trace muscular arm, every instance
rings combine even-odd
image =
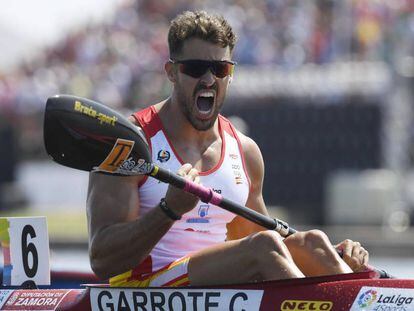
[[[154,246],[170,228],[173,223],[159,208],[154,208],[144,215],[140,215],[138,191],[138,184],[144,176],[126,177],[111,176],[97,173],[90,173],[89,184],[87,198],[87,213],[89,233],[89,253],[92,270],[100,277],[105,279],[132,269],[148,256]],[[138,126],[134,118],[130,116],[129,120]]]
[[[152,208],[144,215],[140,215],[140,205],[138,193],[138,184],[144,176],[126,177],[113,176],[96,173],[90,173],[87,203],[87,210],[89,233],[89,253],[92,269],[100,277],[104,279],[127,271],[135,267],[146,258],[154,247],[172,226],[173,222],[160,208]],[[182,215],[196,206],[198,198],[169,185],[165,198],[168,208],[177,215]],[[192,181],[199,182],[198,172],[189,164],[185,164],[179,169],[178,174]],[[139,126],[131,116],[129,120]]]
[[[89,252],[92,270],[100,277],[104,279],[129,270],[145,259],[156,244],[174,223],[158,208],[151,209],[146,215],[139,216],[139,202],[137,184],[142,177],[121,177],[105,175],[97,173],[90,173],[87,203],[87,212],[89,232]]]
[[[262,192],[264,173],[264,162],[259,148],[253,140],[242,134],[238,133],[243,150],[247,173],[251,182],[249,194],[246,204],[246,206],[262,214],[268,215],[268,213],[263,198]],[[264,230],[266,229],[256,224],[239,216],[236,216],[232,222],[228,224],[227,228],[228,230],[227,239],[230,240],[240,239],[253,233]]]

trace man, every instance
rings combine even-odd
[[[356,242],[347,240],[338,245],[343,252],[343,261],[325,234],[316,230],[297,233],[285,239],[275,232],[268,231],[246,220],[211,204],[204,204],[192,195],[147,177],[117,177],[91,173],[88,194],[88,218],[90,238],[90,256],[92,268],[99,277],[110,278],[111,286],[166,286],[201,285],[246,282],[352,272],[364,268],[368,260],[368,253]],[[233,74],[234,64],[231,58],[236,39],[231,27],[222,17],[200,12],[185,12],[172,21],[168,38],[171,59],[165,64],[165,71],[173,86],[172,94],[168,99],[134,114],[130,120],[143,129],[151,148],[153,161],[164,167],[177,171],[179,175],[212,188],[227,198],[267,215],[262,193],[264,166],[259,148],[251,139],[238,132],[219,112],[223,104]]]

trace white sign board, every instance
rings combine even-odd
[[[259,310],[263,295],[263,290],[223,289],[185,289],[181,288],[177,289],[170,288],[148,289],[116,288],[91,288],[90,295],[92,310],[156,310],[181,310],[231,310],[236,311],[247,310],[252,311]]]
[[[46,217],[12,217],[8,218],[0,218],[0,238],[3,250],[4,257],[3,280],[3,285],[10,286],[19,286],[28,281],[34,282],[37,285],[50,285],[49,243],[47,228]]]

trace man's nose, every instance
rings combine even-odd
[[[211,69],[208,69],[200,79],[200,82],[204,85],[208,87],[212,86],[215,82],[216,77],[215,76],[212,72]]]

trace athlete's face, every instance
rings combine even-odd
[[[202,131],[210,129],[214,124],[220,111],[224,101],[229,83],[231,80],[231,75],[227,75],[221,78],[214,74],[211,69],[207,69],[205,72],[199,71],[199,76],[195,77],[190,75],[183,70],[182,64],[178,63],[174,64],[169,63],[166,67],[169,78],[174,84],[174,91],[182,112],[191,125],[196,129]],[[224,48],[209,42],[199,39],[192,38],[184,42],[182,52],[173,61],[197,60],[214,61],[231,61],[231,55],[229,47]],[[197,66],[197,63],[185,63],[186,69],[194,69],[190,66]]]

